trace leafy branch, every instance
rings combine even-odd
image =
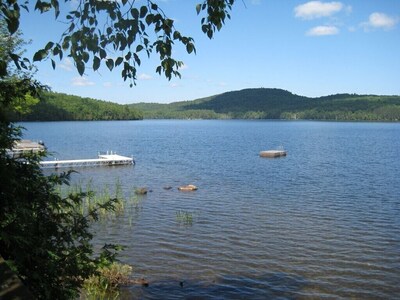
[[[141,64],[143,53],[148,57],[154,52],[158,54],[160,63],[155,71],[169,80],[173,77],[181,77],[179,69],[184,63],[172,56],[172,49],[177,44],[183,45],[187,53],[197,53],[193,38],[184,35],[175,28],[174,20],[168,18],[161,8],[153,1],[147,0],[145,4],[135,7],[136,2],[127,0],[117,1],[80,0],[76,8],[65,14],[65,22],[68,27],[64,32],[58,42],[50,41],[41,49],[34,54],[33,61],[40,61],[50,59],[53,68],[56,68],[55,56],[61,61],[66,54],[73,60],[78,73],[82,76],[90,66],[96,72],[103,64],[111,71],[117,67],[122,68],[121,75],[124,81],[129,80],[132,87],[137,79],[137,70]],[[202,30],[211,39],[215,31],[221,29],[226,18],[230,18],[229,12],[235,0],[208,0],[196,6],[197,15],[204,12],[205,16],[201,19]],[[28,0],[21,5],[15,0],[1,1],[1,12],[7,23],[8,29],[11,34],[17,31],[19,27],[20,10],[22,8],[28,11]],[[43,13],[53,10],[56,19],[60,19],[61,13],[60,5],[58,0],[43,1],[37,0],[33,9]],[[10,54],[18,68],[23,68],[27,65],[28,61],[16,54]]]

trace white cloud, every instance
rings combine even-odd
[[[365,22],[361,24],[366,30],[371,28],[380,29],[386,29],[386,30],[394,28],[397,23],[398,23],[399,19],[397,18],[391,17],[383,13],[377,12],[373,12],[369,17],[369,18],[368,22]]]
[[[152,76],[144,73],[141,73],[138,77],[139,80],[152,80],[153,78]]]
[[[104,87],[109,88],[113,86],[111,82],[104,82],[103,85]]]
[[[89,80],[85,77],[74,77],[73,79],[72,77],[71,84],[74,86],[91,86],[95,85],[95,83]]]
[[[329,2],[313,1],[309,1],[309,2],[296,6],[294,10],[295,12],[295,17],[308,20],[324,17],[328,17],[340,11],[344,8],[343,4],[340,2]],[[351,10],[351,7],[347,7],[347,10]]]
[[[171,83],[170,86],[171,88],[175,88],[180,87],[180,84],[176,83]]]
[[[183,64],[180,68],[179,66],[179,70],[185,70],[189,68],[189,66],[185,64]]]
[[[70,72],[73,71],[74,67],[74,66],[71,59],[69,58],[65,58],[59,66],[61,68],[65,70]]]
[[[339,33],[339,29],[337,27],[333,26],[318,26],[309,30],[306,34],[306,35],[311,36],[322,36],[331,35],[335,35]]]

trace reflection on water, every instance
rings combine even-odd
[[[129,202],[120,218],[97,224],[94,228],[98,234],[97,243],[111,242],[126,245],[121,259],[134,267],[135,276],[148,278],[150,287],[130,286],[123,293],[128,298],[172,299],[193,298],[234,299],[299,298],[396,298],[400,291],[400,183],[400,124],[380,123],[283,122],[277,121],[144,121],[140,122],[79,122],[25,123],[27,138],[44,140],[49,150],[57,153],[58,158],[93,158],[98,151],[114,150],[123,155],[134,155],[137,164],[133,166],[81,169],[74,181],[93,179],[93,184],[102,187],[107,184],[112,187],[119,179],[127,196],[137,187],[146,187],[152,191]],[[288,157],[276,159],[263,159],[258,156],[259,151],[275,148],[282,144],[288,152]],[[191,224],[185,224],[177,219],[177,212],[189,212],[193,218]],[[178,191],[177,186],[193,184],[199,187],[198,191],[185,193]]]

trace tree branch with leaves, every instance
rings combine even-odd
[[[41,49],[34,54],[33,61],[41,61],[49,58],[54,69],[56,65],[55,57],[61,60],[66,55],[72,59],[79,74],[83,75],[87,69],[92,68],[95,72],[104,64],[110,71],[117,67],[122,67],[121,76],[124,81],[128,80],[131,86],[136,83],[138,69],[145,54],[148,58],[152,53],[157,53],[160,62],[155,71],[169,80],[173,77],[182,77],[178,70],[184,63],[174,57],[172,49],[178,44],[183,45],[188,53],[195,53],[196,49],[193,38],[182,34],[176,27],[173,19],[168,18],[156,2],[147,0],[144,5],[137,5],[135,0],[107,1],[97,0],[79,1],[75,9],[67,13],[62,12],[58,0],[45,1],[37,0],[33,9],[43,13],[54,12],[56,19],[64,18],[67,28],[58,42],[50,41]],[[206,0],[195,7],[197,14],[202,16],[201,21],[202,31],[211,39],[216,31],[221,30],[226,18],[230,18],[230,13],[235,0]],[[1,12],[7,23],[10,34],[16,32],[19,27],[21,9],[29,11],[29,0],[19,5],[18,1],[1,1]],[[17,67],[23,67],[21,57],[13,53],[13,59]]]

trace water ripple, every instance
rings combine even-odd
[[[400,293],[400,159],[400,125],[388,123],[360,123],[240,121],[145,121],[141,122],[76,122],[73,131],[67,130],[71,123],[34,123],[22,124],[30,130],[28,138],[44,140],[49,149],[71,158],[90,157],[99,150],[118,150],[122,154],[134,154],[138,165],[129,168],[89,169],[81,170],[80,179],[93,178],[100,187],[119,177],[127,195],[135,187],[146,186],[153,190],[140,201],[139,208],[127,208],[119,219],[93,227],[101,236],[95,243],[120,242],[127,247],[122,254],[122,261],[133,265],[135,276],[148,278],[150,287],[133,286],[126,289],[122,297],[141,299],[338,299],[396,299]],[[260,159],[257,152],[282,144],[290,153],[283,159]],[[176,187],[189,183],[197,185],[200,189],[194,193],[180,193]],[[192,225],[177,221],[176,211],[188,212],[193,218]],[[170,191],[163,190],[164,186],[173,186]]]

